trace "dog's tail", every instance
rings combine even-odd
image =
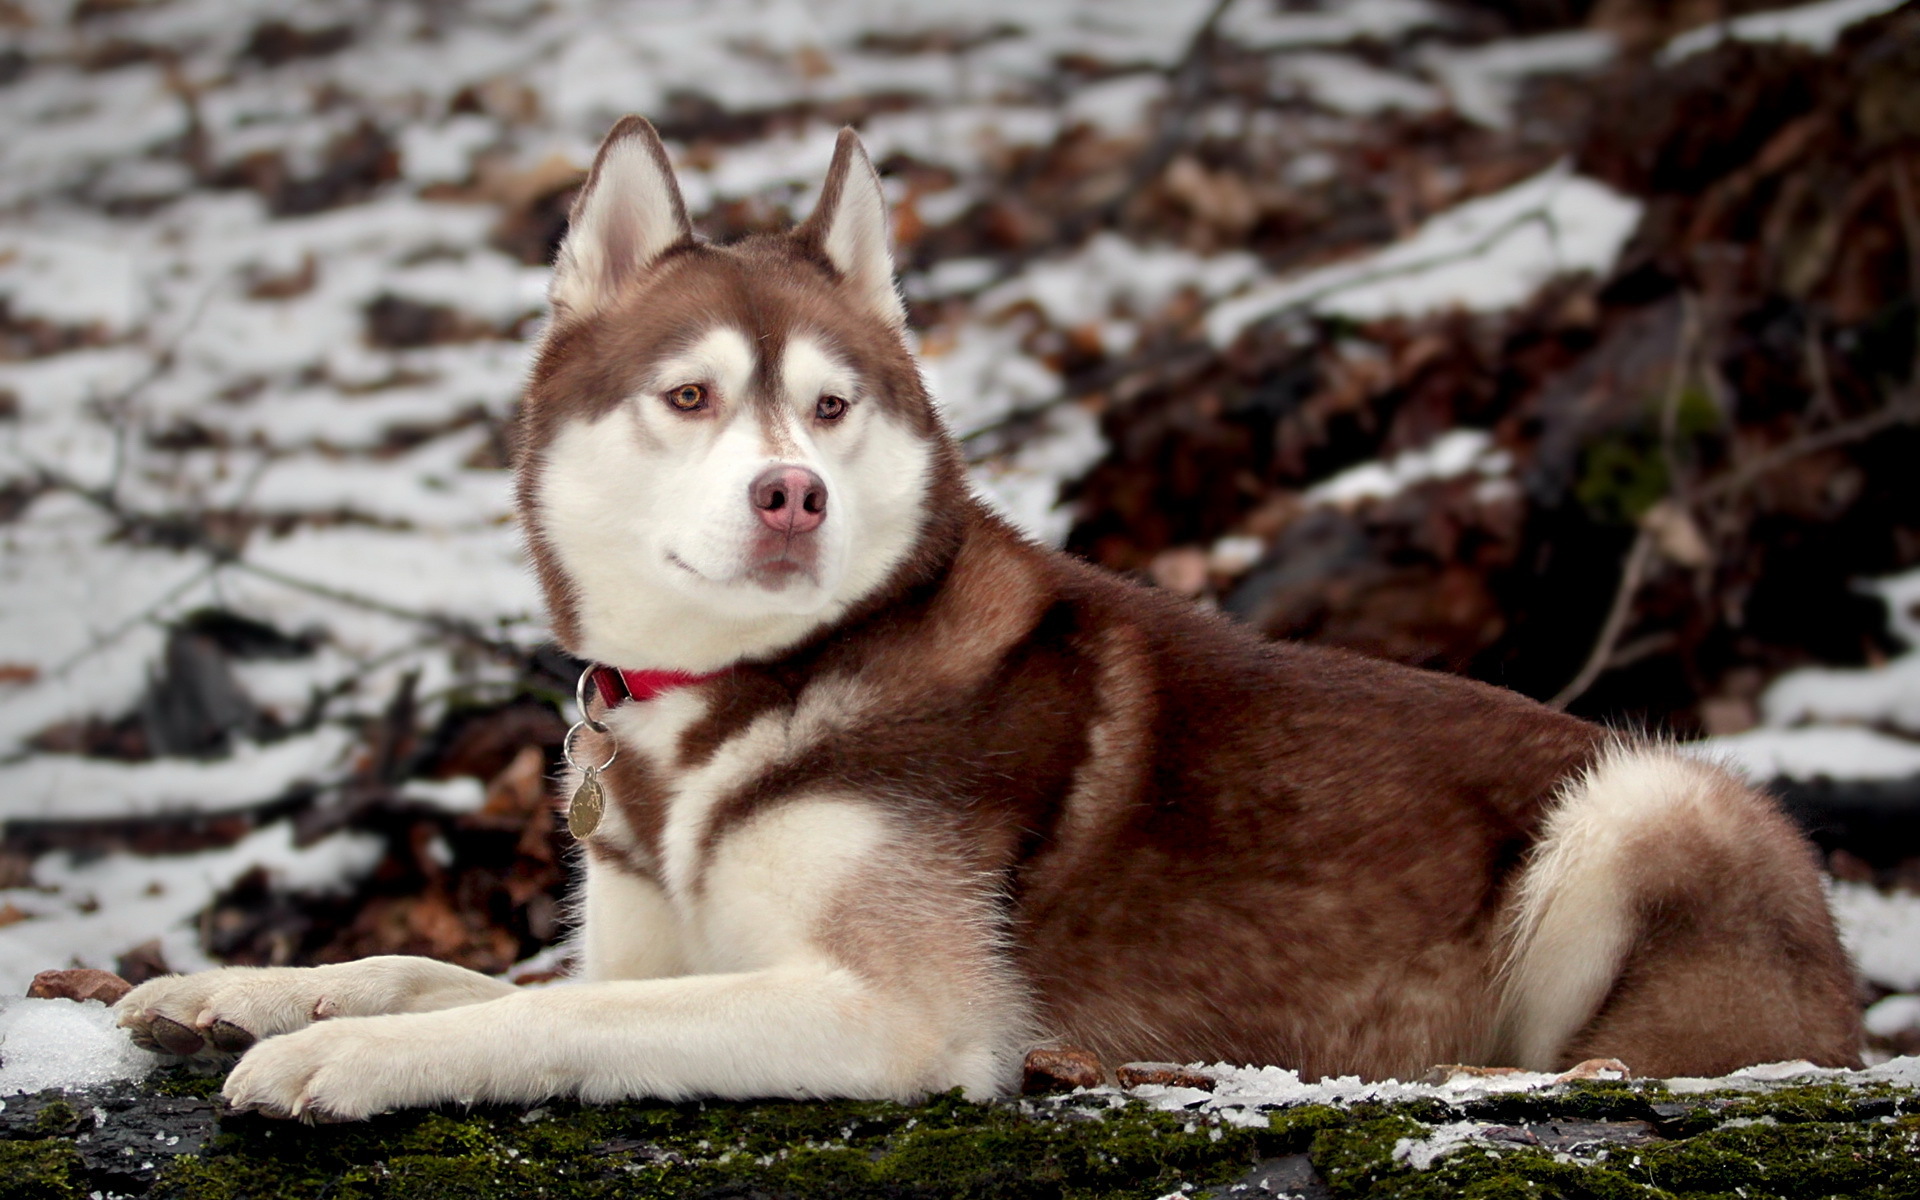
[[[1715,1074],[1754,1062],[1803,1057],[1837,1066],[1857,1062],[1860,1039],[1850,966],[1839,946],[1811,849],[1773,801],[1715,765],[1660,747],[1616,742],[1561,789],[1512,900],[1499,1023],[1502,1061],[1534,1070],[1555,1070],[1588,1058],[1617,1057],[1641,1074]]]

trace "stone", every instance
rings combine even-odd
[[[41,971],[34,977],[27,991],[28,998],[49,999],[67,999],[75,1001],[97,1000],[110,1006],[128,993],[133,985],[114,973],[99,969],[76,968]]]

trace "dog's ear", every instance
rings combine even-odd
[[[795,232],[802,240],[821,253],[847,281],[870,312],[896,331],[905,327],[906,313],[895,286],[888,234],[888,212],[877,175],[853,129],[842,129],[817,208]]]
[[[549,296],[557,314],[583,316],[603,306],[671,247],[692,239],[692,230],[666,152],[655,129],[644,118],[629,115],[618,122],[603,141],[587,179],[573,205],[568,232],[556,258]]]

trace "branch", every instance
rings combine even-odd
[[[1618,585],[1609,611],[1596,641],[1578,674],[1547,702],[1550,707],[1562,710],[1586,692],[1611,663],[1615,647],[1624,630],[1649,559],[1654,549],[1654,537],[1649,530],[1641,528],[1624,560]]]

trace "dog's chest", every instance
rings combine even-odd
[[[656,878],[672,895],[685,895],[693,889],[719,835],[763,774],[793,753],[788,712],[765,712],[731,729],[710,730],[710,698],[696,687],[618,706],[604,717],[618,752],[603,777],[610,800],[607,817],[593,839],[603,850],[619,853],[633,867]]]

